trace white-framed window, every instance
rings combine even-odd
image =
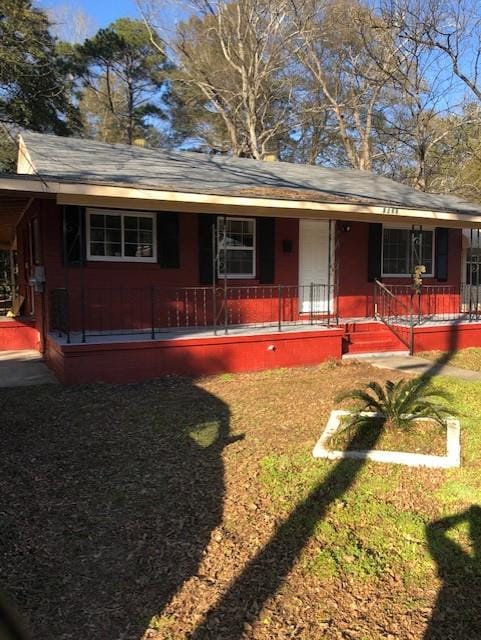
[[[157,258],[156,237],[156,214],[147,212],[126,211],[88,208],[87,213],[87,222],[86,226],[87,236],[87,259],[95,261],[155,262]]]
[[[255,220],[251,218],[229,217],[218,217],[217,222],[218,268],[218,277],[237,278],[251,278],[255,277],[255,235],[256,229]]]
[[[415,264],[422,264],[427,268],[424,276],[434,276],[434,229],[413,230],[409,227],[383,226],[382,255],[382,275],[386,277],[411,277],[413,270],[413,250],[414,254]],[[414,250],[411,244],[415,243]]]

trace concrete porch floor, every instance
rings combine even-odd
[[[0,351],[0,388],[58,383],[53,374],[43,361],[42,356],[38,351],[30,350],[14,350],[10,351]]]
[[[150,341],[179,340],[187,340],[201,338],[220,338],[265,335],[278,335],[308,332],[321,332],[341,329],[341,324],[337,325],[333,320],[332,325],[320,324],[283,324],[280,332],[276,323],[262,326],[254,325],[229,326],[226,334],[224,327],[218,327],[216,335],[212,326],[200,327],[174,328],[159,328],[155,330],[155,337],[152,339],[150,330],[140,331],[129,333],[111,331],[103,333],[86,333],[85,341],[89,344],[102,344],[139,342]],[[68,344],[66,335],[51,331],[50,337],[61,345]],[[82,333],[73,330],[70,334],[70,343],[75,345],[82,344]]]

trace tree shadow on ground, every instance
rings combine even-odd
[[[245,623],[250,622],[257,617],[266,600],[277,592],[318,524],[326,515],[329,507],[350,489],[366,460],[344,459],[337,463],[324,481],[314,488],[305,500],[300,503],[280,526],[270,540],[254,559],[247,564],[216,605],[210,610],[191,636],[192,640],[220,639],[225,640],[240,639],[243,635]],[[369,425],[363,424],[350,441],[349,447],[356,449],[364,448],[374,448],[382,428],[382,422],[378,420]]]
[[[48,387],[2,390],[0,398],[2,405],[2,466],[0,470],[0,581],[28,624],[35,640],[64,640],[76,638],[106,640],[138,640],[184,582],[195,574],[213,529],[221,522],[224,490],[223,448],[237,438],[229,436],[229,410],[223,402],[186,379],[169,378],[157,383],[119,387],[96,385],[71,389]]]
[[[426,529],[426,534],[430,552],[437,564],[439,576],[443,582],[429,625],[424,636],[424,640],[473,640],[481,636],[481,506],[476,505],[459,514],[441,519],[428,525]],[[464,542],[464,547],[452,537],[452,531],[464,524],[468,526],[468,534]]]
[[[248,563],[219,600],[206,614],[191,636],[191,640],[240,640],[243,636],[245,624],[256,619],[267,600],[278,591],[317,526],[327,514],[329,508],[348,491],[355,481],[366,461],[362,460],[344,459],[337,463],[329,474],[292,512],[286,520],[282,523],[262,550]],[[370,450],[374,449],[384,425],[382,421],[375,421],[361,426],[346,445],[346,449]],[[458,322],[454,322],[449,337],[449,347],[447,352],[441,355],[422,376],[426,385],[451,359],[457,348],[458,336],[456,329]]]

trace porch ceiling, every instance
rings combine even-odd
[[[16,226],[29,205],[31,201],[30,197],[20,194],[11,194],[3,192],[0,195],[0,249],[11,249],[14,242]]]

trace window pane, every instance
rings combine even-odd
[[[105,233],[103,229],[91,229],[91,235],[90,233],[91,241],[98,242],[103,242],[105,238]]]
[[[139,234],[139,241],[142,243],[152,243],[152,232],[150,231],[140,231]]]
[[[220,276],[224,276],[224,227],[225,232],[226,262],[227,260],[226,271],[228,276],[250,276],[254,275],[254,239],[255,221],[251,219],[228,219],[218,218],[218,245],[220,249],[219,254],[219,268],[218,272]]]
[[[98,256],[103,256],[105,255],[104,248],[104,243],[91,242],[90,249],[90,251],[91,255]]]
[[[395,229],[385,228],[383,236],[383,273],[388,274],[409,274],[410,270],[409,268],[410,242],[409,244],[410,231],[406,229]]]
[[[105,226],[105,215],[93,214],[91,215],[90,216],[90,224],[91,228],[104,228]]]
[[[128,230],[126,229],[124,233],[124,238],[126,243],[136,243],[138,234],[137,235],[137,230]]]
[[[153,250],[152,245],[148,244],[125,244],[125,250],[124,248],[125,256],[134,257],[153,257]]]
[[[142,217],[134,215],[104,214],[91,214],[89,219],[90,227],[90,255],[119,258],[125,257],[138,258],[153,258],[154,254],[153,233],[153,219],[149,217]]]
[[[432,261],[433,253],[433,231],[426,231],[422,233],[422,263],[426,268],[426,273],[433,273],[433,265]]]
[[[121,227],[121,216],[117,215],[107,215],[106,217],[105,215],[106,221],[106,227],[110,229],[120,229]]]
[[[413,263],[425,265],[427,274],[433,274],[433,262],[432,258],[433,248],[433,231],[413,231],[410,229],[395,229],[385,228],[383,236],[383,273],[397,275],[411,275],[413,271]]]
[[[153,225],[153,219],[151,218],[140,217],[139,219],[138,217],[139,223],[139,228],[143,230],[148,230],[152,231]]]
[[[121,243],[121,231],[119,230],[113,230],[107,229],[105,233],[105,237],[107,242],[114,243]]]
[[[113,243],[107,242],[105,245],[105,253],[104,255],[111,257],[121,257],[121,244],[119,243]]]
[[[124,228],[127,229],[132,229],[136,230],[138,226],[138,217],[126,216],[124,218]]]
[[[227,250],[227,273],[231,275],[242,274],[253,274],[253,252],[249,250]]]
[[[254,241],[254,220],[243,220],[227,219],[225,222],[225,236],[226,246],[231,247],[253,247]],[[218,229],[218,240],[221,247],[223,245],[224,237],[224,220],[219,218]]]

